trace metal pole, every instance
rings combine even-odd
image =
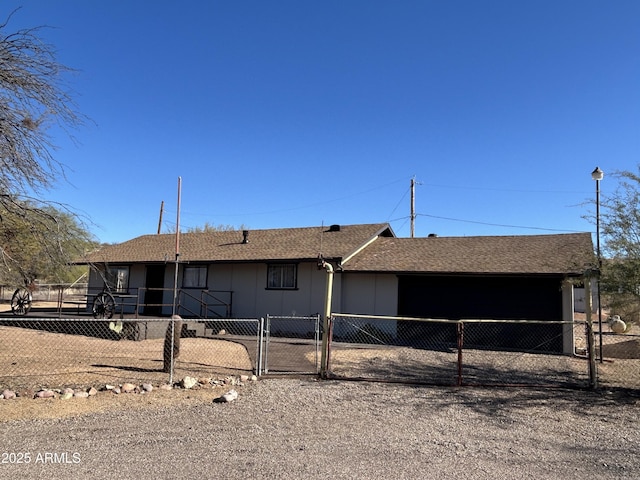
[[[174,275],[173,298],[172,315],[176,314],[177,295],[178,275],[178,270],[180,251],[179,243],[180,235],[180,214],[181,192],[181,177],[178,177],[178,187],[177,208],[176,229],[176,233],[175,240],[176,238],[175,251],[175,270]]]
[[[457,336],[458,358],[457,363],[458,369],[457,386],[462,386],[463,378],[463,366],[462,362],[463,358],[464,333],[464,323],[460,322],[457,325]]]
[[[410,221],[411,219],[410,226],[410,237],[414,239],[415,227],[415,178],[412,178],[410,186],[411,196],[411,204]]]
[[[600,240],[600,180],[596,178],[596,228],[597,230],[596,235],[597,251],[598,269],[597,286],[598,317],[599,339],[599,358],[601,363],[603,363],[603,343],[602,320],[601,294],[600,283],[602,264]]]
[[[589,384],[590,388],[597,388],[598,384],[597,364],[595,360],[593,332],[592,315],[592,302],[591,279],[592,272],[588,271],[585,275],[585,305],[586,321],[585,330],[586,336],[589,367]]]
[[[179,262],[179,254],[180,256],[179,247],[180,223],[180,212],[181,190],[181,177],[178,177],[177,215],[176,224],[176,235],[175,258],[175,267],[174,276],[173,297],[172,311],[171,328],[171,353],[170,380],[168,384],[173,385],[173,378],[175,358],[174,358],[175,326],[175,321],[177,297],[178,274]]]

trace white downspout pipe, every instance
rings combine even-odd
[[[329,330],[330,324],[332,300],[333,280],[334,271],[331,264],[323,260],[322,263],[322,267],[326,269],[327,275],[325,298],[325,302],[323,322],[322,350],[321,355],[321,367],[320,372],[322,378],[326,378],[328,363]]]

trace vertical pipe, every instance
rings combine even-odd
[[[322,351],[321,354],[321,375],[324,379],[327,374],[329,337],[330,333],[329,329],[331,310],[333,282],[333,268],[330,263],[323,261],[322,266],[326,269],[327,275],[326,283],[325,302],[323,324]]]

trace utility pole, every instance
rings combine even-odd
[[[415,177],[412,177],[410,186],[411,196],[411,207],[410,218],[411,222],[410,231],[410,237],[414,239],[415,229],[415,220],[416,216],[415,211]]]
[[[164,201],[161,201],[158,226],[157,234],[159,234],[161,233],[161,229],[163,217],[164,207]]]

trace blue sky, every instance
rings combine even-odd
[[[161,201],[165,203],[163,231],[176,226],[178,176],[182,178],[181,229],[210,223],[254,229],[389,222],[398,236],[410,236],[410,180],[416,179],[416,236],[436,233],[441,236],[537,234],[596,230],[584,217],[594,210],[595,184],[590,175],[596,165],[605,171],[602,195],[615,191],[616,183],[610,171],[636,170],[640,157],[640,4],[637,0],[439,1],[253,1],[15,0],[2,2],[5,17],[16,7],[22,7],[11,19],[8,30],[49,24],[42,36],[57,47],[59,61],[79,71],[67,80],[76,92],[79,110],[94,121],[75,133],[77,145],[55,130],[56,158],[67,167],[68,178],[47,194],[49,199],[67,204],[91,220],[91,231],[102,242],[118,242],[157,231]]]

